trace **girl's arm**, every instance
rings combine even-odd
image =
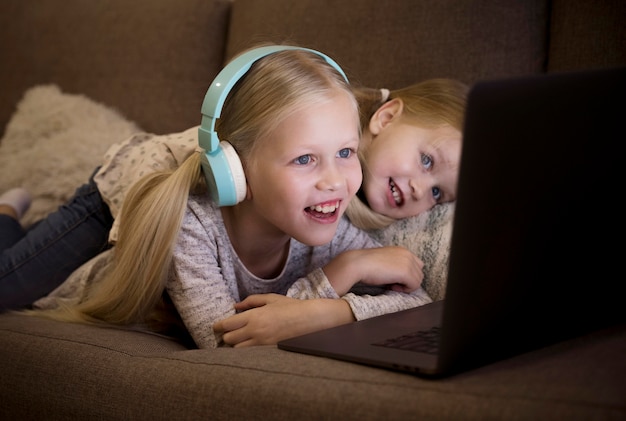
[[[234,304],[238,301],[238,295],[237,288],[228,283],[219,263],[218,246],[220,236],[215,232],[211,232],[210,225],[206,227],[202,225],[196,214],[188,209],[183,219],[177,243],[174,250],[174,257],[176,273],[166,286],[167,291],[190,334],[199,348],[214,348],[222,344],[221,335],[213,331],[212,326],[215,322],[235,314]],[[210,220],[208,215],[203,215],[203,220]],[[223,260],[233,256],[221,256]],[[229,250],[229,247],[221,247],[222,250]]]
[[[216,323],[214,329],[224,334],[223,338],[226,343],[236,346],[274,344],[279,340],[391,312],[419,306],[432,301],[423,289],[418,287],[422,279],[422,262],[407,250],[395,247],[382,247],[365,233],[350,226],[341,231],[340,237],[350,246],[361,246],[359,250],[350,250],[346,247],[342,248],[343,243],[335,244],[335,249],[338,255],[322,269],[316,269],[305,278],[297,280],[287,292],[287,297],[274,294],[251,295],[236,305],[236,309],[243,312]],[[403,291],[410,289],[410,294],[387,288],[377,288],[376,295],[347,293],[359,280],[374,285],[391,285],[402,284],[403,288],[394,288]],[[343,294],[341,298],[326,275],[327,270],[338,282],[334,283]]]
[[[385,286],[395,291],[402,292],[411,292],[419,288],[423,279],[423,262],[415,255],[406,248],[395,246],[388,246],[344,251],[327,264],[323,269],[326,276],[338,295],[343,296],[357,283],[375,286]]]
[[[286,293],[290,297],[303,299],[322,298],[338,298],[344,295],[358,283],[387,288],[398,291],[407,292],[414,291],[420,287],[423,277],[422,269],[424,264],[418,257],[407,249],[402,247],[390,246],[384,247],[364,231],[357,228],[344,218],[339,225],[337,233],[330,245],[325,248],[325,259],[313,262],[314,269],[305,277],[295,281]]]
[[[421,287],[411,293],[406,293],[388,290],[379,295],[360,295],[349,293],[340,298],[321,298],[299,299],[276,294],[258,294],[249,296],[241,302],[235,304],[235,309],[242,312],[219,321],[212,326],[216,334],[222,334],[224,343],[237,347],[259,345],[275,344],[280,340],[388,313],[416,307],[433,301]]]
[[[342,299],[327,299],[321,298],[302,300],[287,297],[277,294],[262,294],[252,295],[234,306],[237,310],[242,312],[213,324],[214,331],[223,335],[224,342],[235,347],[275,344],[281,340],[375,316],[418,306],[431,302],[430,297],[421,288],[410,294],[390,291],[383,295],[376,296],[348,294]]]
[[[242,312],[213,324],[213,330],[217,333],[223,334],[224,342],[235,347],[276,344],[280,340],[348,323],[354,321],[351,309],[347,301],[340,299],[322,299],[300,300],[277,294],[258,294],[249,296],[241,302],[236,304],[236,309]]]

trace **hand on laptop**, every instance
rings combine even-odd
[[[393,246],[377,248],[354,250],[347,251],[337,256],[328,264],[323,269],[329,281],[339,296],[343,296],[358,282],[369,285],[380,286],[386,286],[395,291],[409,293],[419,288],[423,279],[423,261],[405,247]]]
[[[277,294],[255,294],[248,297],[235,305],[235,309],[242,312],[217,322],[213,326],[214,333],[223,333],[222,338],[226,344],[236,347],[275,344],[281,340],[355,321],[348,303],[341,299],[310,299],[304,300],[296,299]]]

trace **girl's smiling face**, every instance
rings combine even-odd
[[[286,234],[307,245],[320,245],[328,243],[334,236],[340,219],[349,203],[360,186],[362,179],[362,173],[357,151],[359,145],[358,114],[353,101],[345,92],[338,92],[330,100],[304,107],[284,119],[267,138],[258,140],[261,142],[246,166],[248,189],[247,199],[251,199],[259,224],[266,224],[268,229]]]
[[[456,196],[457,177],[461,151],[461,132],[448,124],[429,127],[420,127],[402,118],[397,102],[389,101],[372,118],[368,130],[364,135],[362,159],[364,163],[363,180],[363,191],[370,207],[378,213],[397,219],[414,216],[427,211],[437,204],[455,200]]]

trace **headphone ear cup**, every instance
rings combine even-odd
[[[241,161],[232,145],[225,141],[220,141],[219,146],[213,153],[205,153],[202,165],[203,170],[212,199],[218,206],[232,206],[244,200],[246,195],[246,180],[245,175]]]

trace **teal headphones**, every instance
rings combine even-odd
[[[246,183],[245,176],[241,162],[233,146],[226,141],[220,141],[215,130],[215,122],[220,117],[225,99],[238,80],[245,75],[252,65],[258,60],[273,53],[286,50],[300,50],[312,52],[320,56],[331,65],[348,81],[346,75],[336,62],[322,53],[315,50],[300,47],[275,45],[255,48],[240,55],[230,62],[214,79],[206,94],[201,108],[202,116],[201,125],[199,129],[199,146],[206,151],[202,166],[213,201],[219,206],[229,206],[237,204],[245,198],[246,192]]]

